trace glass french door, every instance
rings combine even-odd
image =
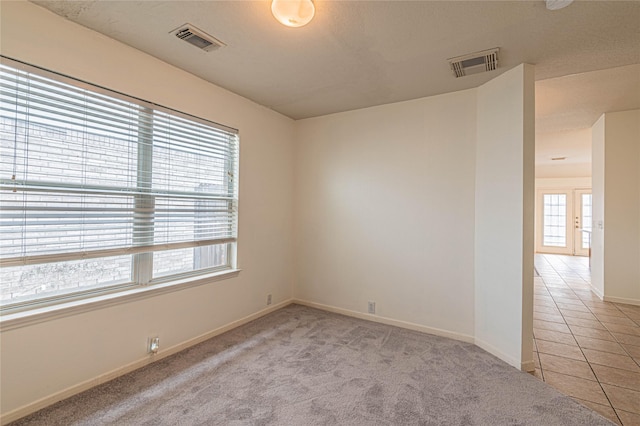
[[[592,197],[591,190],[574,190],[574,254],[579,255],[588,256],[591,243],[592,217]]]
[[[584,230],[590,231],[592,222],[591,197],[591,190],[554,189],[552,190],[539,190],[537,202],[538,207],[537,222],[537,244],[536,251],[544,253],[550,253],[588,256],[590,244],[590,233]]]

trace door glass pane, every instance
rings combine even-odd
[[[566,194],[544,194],[543,199],[544,205],[543,228],[544,226],[543,239],[543,246],[567,247],[566,234],[566,206],[567,198]]]
[[[592,194],[581,194],[582,228],[590,231],[592,230]],[[582,248],[586,249],[590,248],[590,234],[583,231],[582,236]]]

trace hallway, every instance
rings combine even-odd
[[[590,273],[588,265],[588,258],[558,255],[535,254],[535,267],[540,276],[534,277],[534,360],[536,365],[535,376],[618,424],[625,425],[640,425],[640,306],[627,305],[600,301],[589,289]]]

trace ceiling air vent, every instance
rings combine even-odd
[[[227,45],[192,25],[187,23],[172,31],[170,33],[194,46],[206,51],[212,51]]]
[[[456,78],[478,73],[495,70],[498,66],[498,56],[499,48],[495,48],[447,59]]]

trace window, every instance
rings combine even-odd
[[[238,136],[235,130],[146,102],[3,58],[0,68],[0,285],[3,309],[48,302],[176,280],[234,268],[234,254],[237,235],[238,172]]]
[[[566,247],[567,243],[566,238],[566,228],[567,212],[566,210],[567,198],[566,194],[544,194],[544,212],[543,221],[544,225],[543,244],[545,246]]]

